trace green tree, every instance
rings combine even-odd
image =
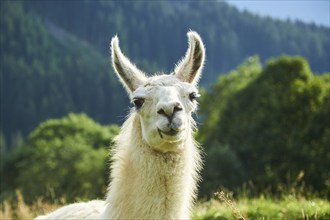
[[[327,176],[330,158],[328,136],[330,127],[328,122],[329,116],[329,74],[322,76],[316,76],[312,73],[306,60],[300,57],[292,57],[284,56],[269,61],[266,66],[256,78],[252,80],[241,90],[233,90],[229,100],[224,103],[223,111],[216,110],[217,122],[206,137],[205,143],[219,150],[230,149],[235,160],[231,161],[236,171],[229,168],[227,173],[223,173],[222,179],[231,179],[231,174],[237,177],[230,183],[226,183],[229,186],[238,186],[248,181],[252,182],[258,191],[270,187],[275,191],[281,184],[295,184],[297,176],[303,176],[298,180],[318,191],[327,190]],[[213,101],[208,103],[207,109],[217,109],[215,100],[220,103],[222,99],[216,99],[212,92],[210,97],[205,98]],[[206,166],[206,172],[213,167],[221,166],[220,162]],[[209,149],[206,153],[217,151],[214,149]],[[219,85],[230,82],[223,80]],[[219,184],[225,183],[219,177]],[[233,82],[234,85],[226,85],[232,87],[239,82]],[[212,114],[205,117],[207,121]],[[229,73],[228,78],[233,77]],[[240,75],[244,78],[244,74]]]
[[[204,86],[215,81],[219,72],[225,72],[233,68],[242,60],[253,54],[259,54],[261,61],[280,54],[300,54],[307,58],[314,71],[321,72],[329,70],[329,55],[330,47],[329,28],[258,17],[247,12],[242,12],[224,2],[216,1],[206,3],[202,1],[144,1],[140,2],[114,1],[69,1],[65,0],[49,1],[16,1],[2,0],[0,8],[0,76],[1,86],[0,127],[7,141],[7,147],[12,148],[11,135],[21,131],[24,137],[38,124],[48,118],[59,118],[71,112],[85,112],[100,123],[120,123],[128,101],[126,95],[111,72],[109,57],[109,45],[110,37],[118,34],[121,40],[123,51],[148,73],[162,70],[170,72],[174,64],[184,53],[186,49],[185,33],[190,28],[199,32],[203,38],[207,51],[207,64],[201,82]]]
[[[246,59],[236,70],[232,70],[229,74],[220,76],[216,84],[213,84],[210,91],[202,90],[200,104],[200,113],[203,119],[203,124],[198,132],[198,141],[203,144],[206,153],[205,164],[205,168],[203,174],[203,180],[201,189],[201,193],[208,196],[212,190],[216,190],[221,185],[230,186],[244,178],[244,169],[243,164],[239,159],[234,149],[219,140],[218,127],[222,120],[223,113],[228,105],[233,99],[235,94],[244,89],[260,75],[262,68],[258,56],[254,56]]]
[[[226,75],[220,75],[218,80],[216,84],[211,85],[211,89],[208,91],[202,88],[201,90],[200,111],[199,111],[201,115],[206,116],[203,119],[203,125],[200,129],[198,135],[199,141],[204,142],[208,139],[211,139],[210,135],[212,134],[211,130],[215,129],[221,119],[222,112],[224,111],[228,103],[233,97],[236,93],[242,90],[247,87],[250,83],[258,77],[261,71],[261,64],[258,56],[253,56],[248,58],[236,69],[231,71]]]
[[[46,199],[52,199],[64,197],[69,201],[74,201],[78,199],[89,199],[104,196],[109,171],[106,166],[107,152],[111,142],[120,129],[116,126],[102,126],[98,124],[84,114],[71,114],[61,119],[51,119],[42,123],[30,134],[27,146],[15,151],[7,157],[3,167],[7,184],[4,186],[4,190],[13,190],[17,188],[21,189],[26,199],[30,201],[38,197]]]

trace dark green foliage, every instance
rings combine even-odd
[[[328,175],[330,131],[329,120],[330,104],[329,89],[330,79],[329,74],[316,77],[315,72],[329,71],[329,57],[330,45],[329,28],[257,17],[246,12],[241,13],[224,2],[184,1],[61,1],[0,1],[0,135],[2,172],[5,171],[6,181],[1,181],[1,191],[23,186],[24,193],[30,193],[29,197],[42,194],[47,198],[58,198],[68,191],[68,198],[100,196],[104,182],[104,148],[108,141],[108,130],[93,123],[85,117],[73,116],[60,120],[51,120],[41,124],[30,136],[28,147],[24,143],[24,137],[41,122],[51,118],[59,118],[71,112],[84,112],[102,124],[123,122],[128,104],[125,92],[118,84],[109,62],[109,43],[112,36],[118,33],[123,51],[142,69],[150,73],[161,70],[169,73],[188,47],[185,36],[189,28],[198,31],[205,42],[207,54],[207,62],[201,84],[205,85],[216,80],[218,72],[225,72],[233,68],[245,58],[253,54],[259,54],[261,61],[282,54],[300,55],[305,57],[311,66],[313,73],[304,59],[287,57],[271,60],[263,70],[258,57],[249,58],[239,67],[225,76],[220,77],[217,83],[202,92],[205,98],[201,102],[201,120],[203,125],[200,130],[199,138],[207,153],[202,191],[206,195],[221,184],[231,188],[240,186],[245,182],[260,189],[266,186],[276,188],[279,184],[296,182],[297,175],[299,181],[320,191],[329,190],[330,183],[326,181]],[[82,184],[81,176],[95,180],[96,185],[92,190],[89,181],[80,189],[76,186]],[[77,179],[73,187],[63,180],[69,175]],[[63,179],[58,183],[46,170],[54,172]],[[37,181],[46,183],[41,186],[35,185]],[[29,172],[21,174],[23,166]],[[49,161],[45,160],[45,154],[49,155]],[[91,164],[81,161],[96,161]]]
[[[49,118],[61,117],[69,112],[85,112],[101,123],[119,123],[126,114],[123,110],[127,108],[128,101],[125,93],[118,85],[110,66],[109,57],[109,45],[111,37],[118,33],[124,52],[140,67],[149,73],[161,70],[169,72],[184,53],[187,47],[186,32],[190,29],[198,31],[205,42],[207,54],[207,63],[201,83],[205,85],[215,80],[219,72],[225,72],[239,64],[244,58],[253,54],[259,54],[262,60],[281,54],[300,54],[307,58],[314,71],[320,72],[329,71],[329,57],[330,45],[329,28],[262,18],[247,13],[243,13],[223,2],[211,1],[78,1],[31,1],[1,1],[0,50],[0,70],[1,90],[0,129],[6,139],[8,148],[13,147],[12,138],[20,132],[24,137],[39,123]]]
[[[55,137],[59,139],[64,139],[68,137],[82,137],[86,140],[88,145],[96,149],[108,147],[110,143],[109,141],[114,139],[114,135],[118,133],[119,129],[118,126],[113,125],[108,127],[102,126],[95,122],[84,114],[70,114],[64,118],[60,119],[51,119],[46,121],[42,123],[30,134],[29,139],[29,144],[33,146],[44,145],[43,143],[49,141]]]
[[[67,31],[85,40],[96,47],[103,54],[108,55],[109,38],[115,34],[119,34],[125,52],[145,68],[149,73],[154,70],[150,64],[154,64],[161,69],[169,71],[174,68],[174,63],[183,55],[186,49],[186,38],[183,37],[189,29],[198,30],[206,44],[208,62],[206,68],[207,75],[201,81],[209,82],[215,79],[217,74],[221,71],[227,71],[237,65],[245,58],[253,54],[259,54],[262,60],[285,53],[294,55],[299,54],[308,58],[313,68],[320,72],[329,71],[329,58],[330,44],[328,28],[311,25],[281,21],[258,17],[246,12],[242,13],[235,8],[224,2],[184,1],[143,1],[139,2],[119,1],[86,1],[80,2],[61,0],[57,1],[27,1],[26,7]],[[145,61],[149,64],[144,66]]]
[[[108,150],[110,143],[119,130],[118,126],[102,126],[98,124],[84,114],[71,114],[61,119],[54,119],[48,120],[40,124],[30,135],[27,145],[16,149],[3,158],[1,169],[1,175],[4,179],[1,185],[1,192],[9,192],[13,191],[17,188],[21,189],[27,201],[32,201],[39,197],[50,200],[59,199],[63,197],[70,201],[74,201],[78,199],[92,199],[97,197],[101,198],[104,196],[106,185],[108,181],[109,171],[107,166]],[[7,195],[3,194],[0,196],[4,197]]]
[[[25,135],[30,131],[40,122],[48,118],[59,117],[71,112],[85,112],[102,123],[119,122],[113,115],[122,115],[121,111],[125,108],[127,99],[118,84],[114,74],[110,72],[110,65],[107,57],[101,56],[93,47],[79,41],[73,36],[51,23],[45,23],[41,18],[26,11],[20,2],[1,2],[1,69],[0,73],[1,79],[1,117],[0,126],[8,143],[8,147],[13,146],[11,140],[14,133],[21,132]],[[123,94],[118,96],[119,92]]]
[[[211,160],[216,157],[219,161],[208,162],[205,173],[206,179],[222,184],[228,187],[239,186],[248,181],[254,183],[256,191],[269,187],[275,191],[280,184],[294,185],[299,182],[320,192],[329,193],[328,176],[328,170],[330,158],[329,149],[329,120],[330,116],[329,103],[330,88],[329,81],[330,73],[322,76],[315,76],[311,71],[306,60],[300,57],[284,57],[270,60],[264,69],[251,80],[245,76],[253,74],[256,70],[245,65],[247,74],[241,71],[237,76],[235,71],[224,77],[215,85],[213,90],[202,103],[202,112],[206,114],[205,124],[212,123],[208,130],[202,129],[200,135],[203,139],[207,148],[208,155]],[[230,87],[234,88],[243,83],[245,88],[230,91],[229,100],[222,101],[219,97],[226,93]],[[212,173],[208,172],[216,169],[219,166],[225,166]],[[227,79],[237,77],[236,81]],[[227,182],[228,179],[233,181]]]

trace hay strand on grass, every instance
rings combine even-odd
[[[225,202],[228,207],[232,210],[234,215],[237,220],[245,220],[245,219],[242,215],[240,211],[236,206],[234,202],[229,198],[228,194],[224,195],[226,194],[222,191],[220,192],[216,192],[215,195],[217,197],[222,201]]]

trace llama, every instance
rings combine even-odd
[[[195,123],[191,115],[197,108],[196,100],[198,96],[197,84],[199,80],[205,57],[205,50],[202,40],[196,32],[191,31],[187,33],[189,46],[185,56],[176,66],[173,73],[168,75],[163,74],[148,77],[126,58],[120,50],[117,35],[111,40],[112,64],[119,79],[127,91],[134,106],[115,140],[115,146],[112,153],[111,173],[107,196],[105,201],[96,200],[86,203],[71,204],[37,219],[183,219],[189,219],[192,207],[196,194],[200,171],[202,164],[199,147],[193,138],[192,133],[195,127]]]

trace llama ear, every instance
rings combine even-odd
[[[115,71],[120,80],[128,92],[129,94],[136,90],[139,86],[143,85],[146,80],[146,77],[143,72],[138,69],[135,65],[130,62],[128,58],[123,55],[119,46],[119,40],[117,36],[113,36],[111,43],[112,61],[112,63]]]
[[[204,63],[205,57],[205,49],[202,41],[200,36],[195,32],[190,30],[187,34],[188,37],[189,47],[184,58],[178,63],[174,71],[175,76],[181,80],[185,82],[191,83],[195,85],[198,83]]]

